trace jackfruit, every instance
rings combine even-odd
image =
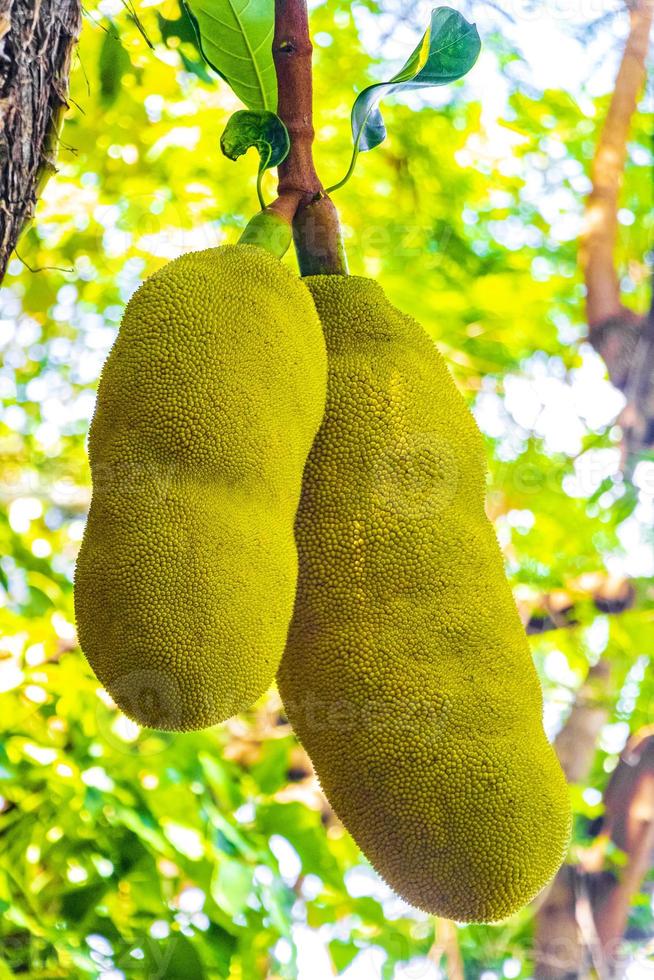
[[[326,334],[329,374],[326,414],[306,464],[296,528],[300,565],[296,604],[277,680],[288,718],[308,752],[329,802],[373,866],[404,900],[427,912],[462,921],[494,921],[510,915],[539,892],[561,864],[569,837],[570,813],[565,779],[542,728],[542,695],[525,636],[504,572],[496,537],[484,511],[485,465],[482,438],[439,353],[418,324],[392,307],[377,283],[357,277],[319,276],[306,279]]]
[[[119,334],[102,373],[88,444],[94,493],[76,570],[75,603],[81,646],[100,681],[128,716],[144,726],[179,731],[211,726],[250,706],[271,684],[285,643],[296,588],[297,556],[293,533],[303,467],[324,410],[327,376],[325,344],[313,301],[304,283],[274,257],[255,245],[233,245],[191,253],[172,261],[144,282],[127,305]]]

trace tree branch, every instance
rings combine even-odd
[[[645,65],[654,8],[650,0],[639,0],[630,11],[630,29],[606,119],[597,145],[591,173],[592,190],[586,202],[584,227],[580,245],[580,260],[587,288],[587,318],[590,330],[609,318],[631,314],[621,303],[618,274],[615,267],[614,256],[618,226],[617,216],[619,192],[626,160],[628,135],[640,92],[644,84],[646,75]]]
[[[614,255],[618,232],[618,200],[627,154],[627,143],[631,123],[646,76],[646,60],[654,10],[653,0],[630,0],[629,5],[630,28],[606,119],[599,138],[591,172],[592,190],[587,200],[584,227],[580,244],[580,260],[586,284],[586,307],[590,342],[605,362],[612,382],[627,396],[627,405],[619,420],[624,431],[623,457],[654,447],[654,306],[649,317],[640,316],[623,304],[620,295],[620,284]]]
[[[591,603],[596,611],[603,614],[618,615],[634,607],[637,599],[637,590],[634,583],[626,579],[597,575],[593,576],[592,589],[582,591],[578,585],[571,584],[570,590],[561,589],[542,595],[534,602],[520,603],[519,607],[527,634],[538,635],[545,632],[576,627],[584,620],[583,606]]]
[[[322,189],[314,164],[312,153],[314,134],[312,115],[312,45],[310,40],[307,8],[304,0],[275,0],[275,34],[273,44],[273,54],[278,83],[278,113],[288,129],[291,140],[291,151],[278,170],[279,179],[278,192],[280,197],[297,197],[299,203],[305,204],[311,201]]]
[[[535,945],[536,957],[535,980],[566,980],[580,975],[585,954],[583,938],[578,922],[579,906],[578,893],[581,880],[576,866],[563,864],[536,911]],[[554,746],[568,783],[582,783],[589,775],[593,761],[598,737],[609,716],[611,669],[608,660],[602,659],[589,669],[586,679],[577,693],[568,719],[555,740]]]
[[[578,784],[583,782],[588,776],[592,766],[598,738],[604,725],[608,721],[611,689],[611,666],[609,661],[603,658],[596,664],[589,668],[586,678],[578,691],[568,719],[555,740],[554,747],[568,782]]]
[[[568,980],[580,976],[585,954],[585,945],[579,923],[579,891],[586,886],[575,865],[563,864],[537,909],[535,919],[535,980]],[[600,732],[608,719],[611,688],[611,671],[609,661],[602,659],[589,669],[586,679],[577,693],[568,719],[555,740],[554,747],[568,782],[575,784],[583,783],[590,773]]]
[[[447,919],[435,918],[435,927],[434,942],[427,957],[450,980],[464,980],[465,975],[463,958],[459,944],[457,928],[454,922]]]
[[[302,275],[327,274],[346,274],[347,269],[337,212],[329,197],[325,195],[313,162],[312,147],[314,136],[312,113],[312,46],[310,38],[306,0],[275,0],[275,29],[273,53],[278,83],[278,114],[287,127],[291,140],[291,148],[288,156],[278,169],[278,198],[269,208],[293,222],[295,246]]]
[[[648,726],[630,739],[604,793],[604,816],[595,842],[582,853],[578,865],[563,865],[536,914],[536,980],[566,980],[582,975],[586,959],[590,957],[601,978],[615,976],[633,897],[638,894],[645,877],[654,864],[654,726]],[[569,719],[554,744],[569,782],[585,782],[592,765],[595,744],[602,726],[608,718],[608,709],[597,706],[597,693],[608,704],[610,689],[610,666],[602,660],[589,673],[577,697]],[[609,840],[625,854],[625,864],[615,872],[604,867]]]
[[[631,123],[646,76],[646,60],[654,10],[653,0],[633,0],[630,4],[630,28],[607,116],[600,135],[592,167],[592,190],[586,202],[584,227],[580,244],[580,261],[586,284],[587,298],[586,303],[590,342],[605,361],[612,383],[626,395],[627,404],[619,420],[624,431],[623,459],[654,446],[654,305],[648,317],[638,315],[622,303],[614,253],[618,230],[618,199],[627,153],[627,144]]]
[[[576,918],[575,867],[564,863],[550,886],[544,900],[536,911],[535,948],[535,980],[573,980],[580,977],[584,958],[584,951]]]
[[[47,177],[54,172],[59,126],[66,104],[72,52],[81,28],[81,6],[79,0],[42,0],[41,4],[27,0],[0,0],[0,173],[0,280],[4,274],[10,256],[25,225],[31,220],[39,193]]]
[[[654,863],[654,734],[651,726],[642,730],[630,739],[604,793],[605,813],[599,839],[611,840],[626,854],[626,863],[604,886],[594,903],[595,923],[604,958],[610,968],[614,967],[626,927],[632,899],[639,891],[644,878]]]

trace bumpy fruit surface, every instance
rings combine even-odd
[[[252,704],[274,678],[292,613],[298,562],[293,531],[304,463],[323,414],[328,377],[323,335],[309,291],[280,261],[256,246],[236,245],[187,254],[165,266],[143,284],[128,304],[120,330],[103,372],[88,443],[94,491],[76,572],[75,603],[81,646],[100,681],[127,715],[144,726],[175,730],[197,729],[217,723]]]
[[[355,277],[321,276],[307,279],[326,334],[330,370],[326,415],[307,462],[296,528],[300,560],[298,595],[278,682],[288,716],[311,757],[328,800],[375,868],[404,899],[423,910],[457,920],[494,921],[511,914],[535,895],[559,868],[568,842],[570,817],[566,783],[542,727],[542,696],[523,629],[505,575],[497,540],[484,511],[484,452],[481,436],[443,361],[418,324],[392,307],[376,283]]]

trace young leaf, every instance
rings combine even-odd
[[[371,84],[359,94],[353,106],[351,120],[354,147],[350,167],[344,179],[328,190],[334,190],[343,185],[353,173],[358,153],[376,148],[386,137],[386,130],[378,104],[383,97],[399,92],[409,91],[431,86],[440,86],[459,79],[473,67],[479,55],[481,44],[476,27],[455,10],[447,7],[440,7],[432,11],[430,26],[402,69],[388,81]]]
[[[183,0],[195,27],[201,52],[207,62],[231,87],[248,109],[275,111],[277,106],[277,83],[272,54],[272,44],[274,29],[274,0]]]
[[[220,143],[222,152],[231,160],[235,160],[255,145],[260,155],[260,171],[277,166],[286,158],[290,148],[290,140],[288,132],[283,122],[275,113],[268,111],[259,111],[239,110],[231,116],[221,137]]]
[[[284,123],[275,113],[268,111],[239,110],[231,116],[221,137],[220,144],[223,154],[234,161],[253,146],[257,148],[260,158],[257,187],[261,208],[265,207],[261,191],[261,178],[265,170],[279,165],[287,156],[290,148],[290,138]]]

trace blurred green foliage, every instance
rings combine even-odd
[[[142,278],[182,251],[234,240],[255,207],[256,156],[232,163],[219,154],[219,134],[239,102],[202,67],[176,1],[137,6],[140,24],[155,48],[151,51],[129,11],[121,8],[110,19],[92,4],[86,12],[58,165],[0,292],[1,395],[0,478],[5,511],[0,521],[0,714],[3,742],[0,752],[0,976],[240,978],[313,976],[299,962],[317,940],[336,975],[378,950],[360,976],[392,978],[400,964],[412,963],[413,976],[438,976],[434,922],[401,903],[377,879],[324,803],[305,757],[286,724],[275,691],[247,714],[206,733],[171,736],[138,730],[119,714],[95,682],[74,642],[71,576],[89,499],[89,476],[84,446],[97,379],[127,299]],[[590,664],[603,654],[614,663],[610,711],[588,785],[574,788],[578,843],[601,811],[601,792],[629,733],[652,721],[652,594],[646,580],[651,539],[654,462],[642,460],[631,484],[621,477],[615,413],[619,405],[584,337],[582,288],[575,269],[576,237],[594,139],[607,100],[579,104],[561,91],[535,98],[516,90],[497,118],[458,83],[436,109],[424,102],[386,106],[389,141],[360,160],[355,177],[338,195],[353,272],[380,278],[395,303],[419,318],[438,343],[487,436],[490,463],[489,500],[521,608],[538,610],[542,594],[560,589],[574,597],[576,624],[536,638],[533,652],[544,683],[548,729],[557,731]],[[354,94],[374,77],[349,5],[338,0],[315,8],[317,160],[326,184],[340,177],[350,153],[349,113]],[[638,116],[623,198],[620,258],[625,290],[641,310],[648,301],[645,258],[652,233],[650,116]],[[528,977],[532,968],[532,912],[529,908],[505,924],[457,929],[467,977],[498,975]],[[609,574],[635,579],[637,605],[620,617],[599,613],[583,583]],[[641,902],[638,922],[652,914]]]

